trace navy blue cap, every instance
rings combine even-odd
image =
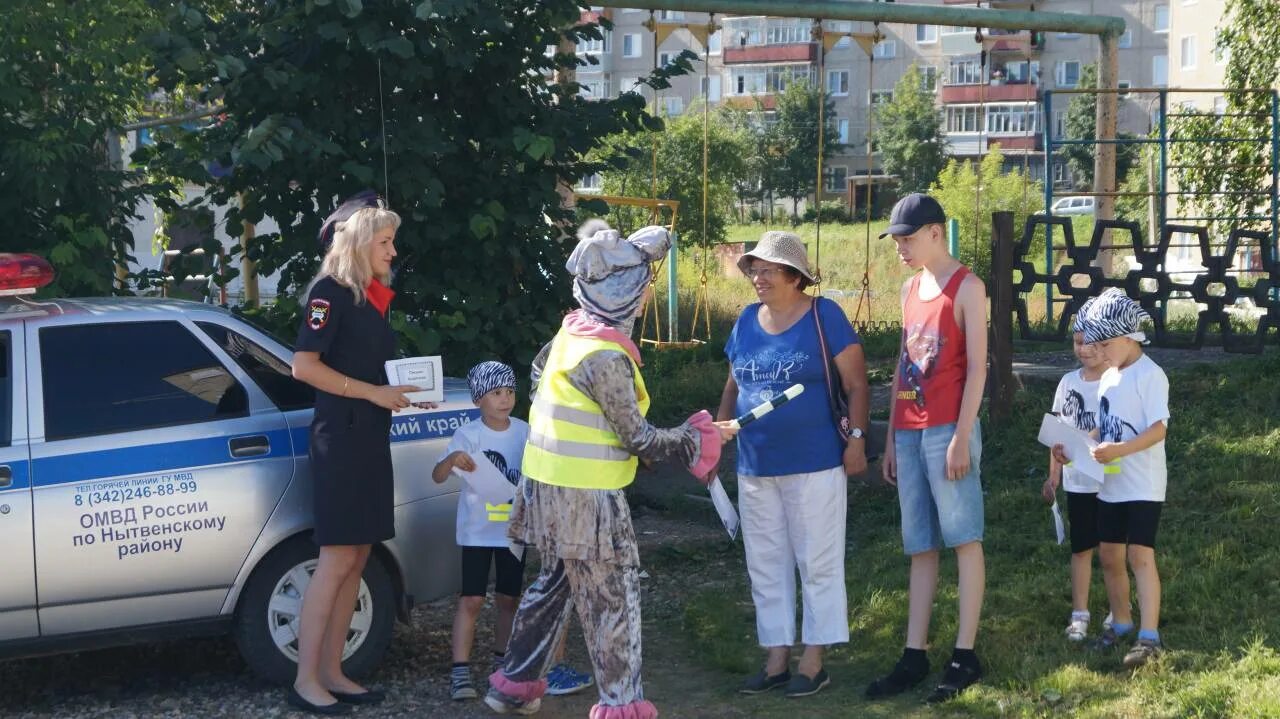
[[[927,224],[946,224],[946,217],[943,208],[933,197],[922,193],[912,193],[898,201],[892,210],[889,227],[878,237],[883,238],[890,235],[904,236],[913,234]]]
[[[365,190],[342,201],[339,205],[325,220],[318,234],[318,240],[323,250],[327,251],[333,239],[337,224],[348,219],[360,209],[375,207],[385,207],[385,203],[374,190]]]

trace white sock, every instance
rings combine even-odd
[[[1084,620],[1087,624],[1090,620],[1090,612],[1086,610],[1081,611],[1073,610],[1071,614],[1071,621],[1074,621],[1080,619]]]

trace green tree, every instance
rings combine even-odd
[[[1043,189],[1041,183],[1024,176],[1020,168],[1003,170],[1004,159],[997,143],[993,144],[978,166],[969,161],[950,160],[929,191],[942,205],[948,218],[959,220],[959,258],[986,281],[990,281],[991,247],[991,214],[997,211],[1012,211],[1015,215],[1015,228],[1022,229],[1027,217],[1043,210]]]
[[[1097,95],[1088,93],[1073,95],[1068,107],[1065,123],[1065,140],[1097,140],[1096,121]],[[1092,189],[1094,173],[1094,162],[1097,146],[1091,143],[1064,145],[1059,151],[1066,160],[1078,189]],[[1116,175],[1117,185],[1122,184],[1128,176],[1129,170],[1140,156],[1140,146],[1136,144],[1121,144],[1117,147],[1116,160]],[[1097,89],[1097,65],[1089,64],[1082,69],[1078,85],[1079,89]],[[1133,135],[1126,133],[1117,133],[1120,139],[1134,139]]]
[[[115,278],[130,257],[133,241],[129,226],[144,195],[171,190],[167,185],[147,185],[137,171],[119,165],[117,128],[144,115],[152,87],[148,82],[149,60],[146,46],[125,40],[152,32],[161,21],[145,0],[116,0],[112,2],[49,2],[45,0],[9,0],[5,5],[0,43],[0,196],[0,212],[9,223],[0,248],[7,252],[35,252],[50,260],[58,275],[46,295],[106,295],[115,291]]]
[[[875,125],[873,140],[881,154],[884,173],[898,176],[898,188],[901,193],[924,192],[935,182],[946,163],[946,140],[942,130],[941,116],[936,107],[934,94],[924,87],[922,76],[914,63],[897,83],[893,92],[893,101],[874,107]]]
[[[452,372],[478,359],[495,356],[526,365],[558,326],[562,312],[572,304],[563,263],[572,246],[561,229],[573,221],[557,190],[600,168],[583,157],[608,135],[654,124],[637,93],[592,103],[554,79],[555,70],[581,63],[572,53],[544,53],[563,39],[601,38],[600,26],[579,24],[581,8],[569,0],[517,4],[498,0],[384,0],[309,0],[305,2],[239,3],[226,13],[205,12],[198,4],[175,4],[163,30],[148,38],[158,55],[157,78],[164,84],[203,87],[205,101],[222,103],[226,114],[212,127],[163,139],[146,158],[152,168],[180,174],[209,188],[199,202],[229,204],[227,231],[239,235],[241,223],[276,217],[281,232],[259,235],[244,250],[266,273],[281,270],[283,291],[296,291],[314,275],[321,255],[315,239],[320,223],[337,199],[369,186],[383,191],[402,219],[392,321],[409,353],[445,353]],[[231,170],[223,177],[210,177],[203,167],[210,158]],[[279,322],[291,322],[293,307],[286,303]]]
[[[603,173],[604,193],[614,195],[649,197],[653,191],[653,150],[656,141],[657,161],[657,197],[680,201],[676,229],[685,243],[715,243],[723,240],[728,219],[733,212],[736,190],[745,178],[750,144],[747,134],[718,109],[709,113],[707,125],[708,183],[706,237],[703,236],[702,204],[703,190],[703,117],[701,105],[693,105],[684,114],[667,120],[661,132],[624,133],[610,138],[592,155],[614,168]],[[616,209],[611,215],[621,229],[629,229],[648,220],[647,212]]]
[[[831,156],[841,151],[843,147],[839,142],[839,133],[834,106],[829,95],[822,97],[819,89],[805,80],[792,81],[777,98],[775,131],[780,155],[784,162],[775,174],[774,186],[778,194],[791,199],[793,220],[798,219],[798,202],[816,190],[819,102],[825,102],[824,119],[824,155]]]
[[[1270,166],[1271,148],[1268,142],[1174,142],[1169,147],[1170,178],[1180,191],[1199,194],[1178,196],[1179,214],[1218,217],[1269,217],[1272,193]],[[1215,54],[1226,59],[1225,88],[1280,88],[1280,34],[1273,30],[1280,26],[1280,4],[1270,0],[1227,0],[1220,23]],[[1234,138],[1270,138],[1272,127],[1271,95],[1267,92],[1225,93],[1226,116],[1168,117],[1170,136],[1177,138],[1229,137]],[[1232,227],[1270,227],[1267,221],[1243,220],[1207,223],[1219,233]]]

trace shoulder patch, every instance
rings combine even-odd
[[[309,302],[307,310],[307,325],[312,331],[317,331],[323,328],[328,322],[330,315],[331,306],[329,300],[318,298],[314,298]]]

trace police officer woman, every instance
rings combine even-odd
[[[360,197],[345,202],[326,223],[320,238],[332,237],[319,276],[310,289],[293,359],[293,376],[317,389],[309,441],[314,488],[314,539],[320,547],[319,560],[303,600],[298,639],[298,674],[287,698],[290,705],[319,715],[349,714],[353,704],[374,704],[386,698],[380,691],[366,689],[344,675],[341,662],[363,570],[373,544],[394,536],[392,463],[389,442],[391,412],[410,406],[404,393],[415,387],[385,385],[384,361],[394,358],[396,339],[385,315],[394,293],[388,287],[392,260],[397,256],[393,241],[401,219],[394,212],[368,206],[375,197]]]

